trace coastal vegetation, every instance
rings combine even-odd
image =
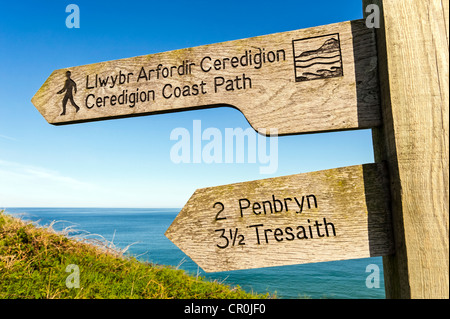
[[[189,299],[239,299],[270,298],[268,294],[264,295],[246,292],[239,287],[233,287],[214,281],[209,281],[202,277],[189,275],[184,271],[173,267],[146,263],[139,261],[135,257],[125,256],[123,252],[115,248],[72,238],[63,233],[57,232],[51,226],[41,227],[0,211],[0,298],[53,298],[57,299],[70,298],[101,298],[110,299],[114,298]]]

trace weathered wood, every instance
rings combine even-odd
[[[396,246],[396,254],[384,258],[384,267],[386,294],[387,298],[449,298],[449,139],[449,54],[448,47],[449,21],[448,1],[371,0],[363,2],[364,9],[370,3],[376,3],[381,9],[381,28],[377,31],[383,119],[383,128],[374,130],[374,142],[376,161],[386,160],[389,168],[391,184],[393,223]]]
[[[207,272],[222,271],[350,259],[389,255],[393,250],[389,204],[389,190],[385,180],[386,174],[383,164],[367,164],[355,166],[207,188],[196,190],[167,231],[165,235]]]
[[[381,124],[378,90],[375,41],[373,30],[367,29],[362,20],[334,24],[305,29],[149,55],[62,69],[54,71],[34,96],[32,102],[50,124],[65,124],[115,118],[153,114],[224,105],[232,106],[240,110],[256,130],[276,128],[279,135],[288,134],[376,127]],[[63,103],[67,108],[63,116]],[[71,105],[72,98],[77,107]]]

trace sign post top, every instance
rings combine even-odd
[[[50,124],[66,124],[179,111],[224,105],[239,109],[255,129],[277,128],[279,135],[372,127],[380,125],[375,42],[373,30],[367,29],[361,20],[280,33],[160,53],[57,70],[53,72],[31,101]]]

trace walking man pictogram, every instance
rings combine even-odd
[[[76,95],[77,89],[76,84],[70,77],[72,72],[68,71],[66,73],[67,80],[66,78],[64,88],[57,92],[57,94],[61,94],[65,91],[66,92],[64,97],[62,101],[62,105],[63,109],[62,113],[59,115],[65,115],[66,111],[66,105],[68,100],[70,100],[71,104],[75,107],[76,111],[77,112],[78,112],[80,108],[75,103],[73,98],[73,94],[74,92]],[[72,92],[73,89],[73,93]]]

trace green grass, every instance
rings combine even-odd
[[[44,228],[35,226],[31,223],[15,218],[0,211],[0,298],[120,298],[157,298],[170,299],[175,298],[188,299],[192,298],[205,299],[226,299],[269,298],[269,294],[263,295],[245,292],[239,287],[232,287],[215,282],[208,281],[201,277],[190,276],[182,270],[178,270],[171,267],[144,263],[130,257],[126,257],[116,250],[84,242],[76,241],[56,232],[50,227]],[[79,266],[79,288],[74,287],[68,288],[66,284],[67,277],[73,283],[74,271],[66,272],[66,267],[71,264]]]

